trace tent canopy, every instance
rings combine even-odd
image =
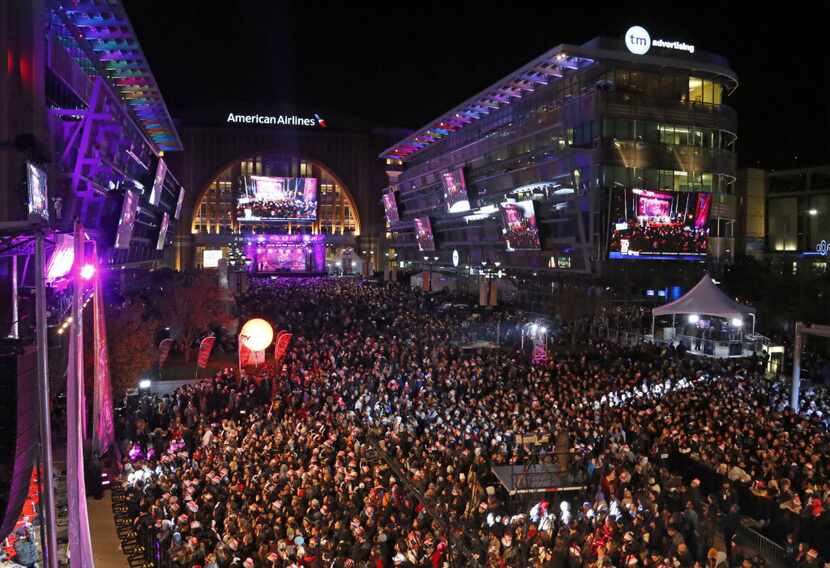
[[[716,286],[711,277],[707,274],[687,293],[677,300],[653,309],[652,313],[654,317],[676,314],[692,314],[705,315],[730,319],[737,318],[741,319],[748,314],[755,312],[755,308],[737,302],[728,297],[723,291]]]

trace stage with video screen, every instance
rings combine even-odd
[[[635,189],[613,191],[610,216],[611,226],[611,237],[609,245],[609,258],[659,257],[664,258],[706,255],[708,246],[708,222],[712,197],[711,193],[695,192],[665,192]]]
[[[502,217],[502,228],[506,245],[506,250],[510,251],[531,250],[539,250],[541,246],[539,232],[536,220],[533,200],[505,203],[500,205]]]
[[[264,235],[254,239],[249,239],[245,246],[245,255],[252,260],[248,270],[257,273],[296,273],[325,272],[325,235],[308,235],[296,234],[294,235]]]
[[[285,177],[245,176],[237,203],[237,220],[241,223],[286,222],[315,221],[317,217],[317,178],[299,177],[295,178]]]

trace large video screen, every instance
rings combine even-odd
[[[539,230],[537,226],[533,199],[524,201],[505,203],[500,205],[502,217],[502,229],[506,244],[506,251],[537,250],[541,249]]]
[[[466,212],[470,210],[470,206],[462,168],[458,168],[449,172],[445,172],[441,176],[445,200],[447,207],[449,213]]]
[[[296,178],[280,177],[248,176],[243,179],[243,186],[237,202],[237,220],[242,223],[252,222],[314,221],[317,217],[317,179],[305,177]]]
[[[179,220],[182,208],[185,195],[185,188],[181,187],[179,192],[178,199],[174,215],[175,220]]]
[[[396,201],[395,193],[391,192],[383,194],[383,203],[387,219],[390,224],[398,223],[400,219]]]
[[[430,218],[428,217],[416,217],[414,220],[415,231],[417,244],[420,251],[435,251],[434,237],[432,232]]]
[[[129,248],[133,230],[135,223],[138,204],[138,194],[131,191],[127,190],[124,197],[121,213],[118,224],[116,235],[115,249],[125,249]]]
[[[49,221],[47,180],[47,175],[45,171],[30,162],[26,163],[28,194],[28,213],[30,217],[35,216],[45,221]]]
[[[157,244],[156,250],[163,250],[166,242],[167,230],[168,232],[170,218],[168,213],[164,211],[161,223]]]
[[[157,206],[159,205],[167,170],[166,164],[163,158],[159,158],[151,192],[149,200],[150,204]]]
[[[609,247],[609,258],[659,257],[664,258],[706,255],[708,246],[708,222],[712,199],[711,193],[697,192],[666,192],[635,189],[613,191],[610,211],[611,235]]]

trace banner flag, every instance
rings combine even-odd
[[[279,331],[275,343],[275,356],[276,364],[279,365],[284,357],[293,334],[286,331]]]
[[[173,343],[173,338],[168,338],[161,341],[158,347],[159,351],[159,367],[162,368],[167,359]]]
[[[198,368],[205,368],[209,359],[213,347],[215,342],[216,338],[215,336],[210,336],[205,338],[201,341],[199,349],[198,362]]]
[[[249,365],[253,363],[251,350],[250,350],[245,346],[241,335],[239,341],[238,353],[238,357],[240,373],[244,367]]]
[[[112,447],[116,445],[115,437],[111,380],[109,364],[105,315],[103,296],[100,278],[96,278],[94,284],[93,306],[94,344],[95,361],[94,370],[94,382],[93,416],[94,438],[99,455],[104,455]]]
[[[547,360],[547,351],[545,343],[541,342],[534,344],[532,356],[532,362],[535,364],[544,364]]]

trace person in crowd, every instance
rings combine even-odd
[[[146,395],[127,404],[119,421],[126,458],[123,485],[138,534],[152,537],[172,566],[217,568],[450,566],[541,567],[719,567],[738,558],[731,546],[747,496],[771,502],[764,515],[786,515],[786,527],[826,526],[830,504],[827,427],[818,418],[787,411],[785,388],[764,378],[755,359],[722,362],[683,357],[670,348],[649,345],[628,348],[585,337],[584,349],[562,351],[538,364],[517,349],[462,349],[460,318],[417,291],[335,279],[261,280],[239,300],[243,317],[264,317],[295,335],[284,361],[255,371],[228,369],[167,396]],[[562,470],[562,454],[586,488],[578,493],[543,493],[532,507],[520,511],[492,474],[493,466],[538,463]],[[808,548],[795,562],[812,566],[822,559],[816,548]],[[755,480],[779,488],[758,498],[749,491]],[[726,550],[718,549],[721,530]],[[803,508],[792,509],[797,496]]]

